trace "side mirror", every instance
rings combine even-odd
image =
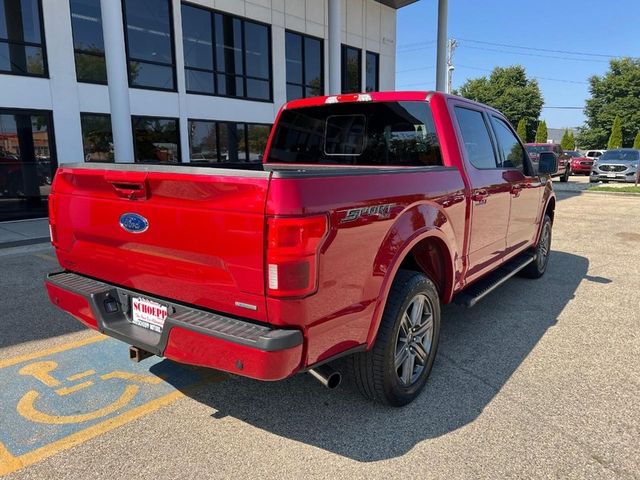
[[[557,173],[558,169],[558,162],[557,158],[555,154],[551,152],[541,152],[539,157],[538,164],[538,174],[544,174],[553,175]]]

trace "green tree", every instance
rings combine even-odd
[[[573,149],[572,140],[568,129],[565,129],[560,143],[563,150],[571,150]]]
[[[538,143],[546,143],[548,138],[548,131],[546,123],[543,119],[538,124],[535,135],[535,142]]]
[[[640,149],[640,131],[638,131],[634,140],[633,147],[635,149]]]
[[[523,142],[527,142],[527,136],[526,123],[525,119],[520,119],[517,126],[517,133]]]
[[[502,112],[512,124],[518,123],[522,118],[525,122],[527,134],[521,139],[532,138],[544,101],[541,94],[540,89],[536,80],[527,78],[525,68],[519,65],[507,67],[496,67],[488,77],[484,76],[476,79],[471,79],[464,83],[456,93],[469,99],[490,105]]]
[[[586,125],[579,130],[578,142],[582,148],[603,148],[606,144],[616,116],[620,117],[622,125],[622,145],[629,145],[633,142],[635,133],[640,130],[640,58],[621,58],[611,60],[609,70],[602,76],[592,76],[589,80],[591,98],[587,100],[585,109]]]
[[[616,116],[614,120],[607,146],[608,149],[621,148],[623,144],[622,126],[620,117]]]
[[[570,150],[576,150],[576,139],[572,130],[569,131],[570,145]]]

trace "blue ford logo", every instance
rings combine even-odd
[[[147,230],[149,225],[147,219],[139,214],[133,213],[125,213],[120,216],[120,226],[125,230],[132,233],[141,233]]]

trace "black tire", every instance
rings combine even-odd
[[[564,174],[560,177],[560,182],[567,182],[569,178],[569,169],[566,169]]]
[[[535,246],[534,251],[536,258],[520,272],[526,278],[536,279],[542,277],[546,271],[549,259],[552,235],[552,222],[549,215],[545,214],[541,229],[540,237],[537,245]]]
[[[392,285],[374,345],[369,351],[353,355],[347,359],[352,376],[361,393],[367,398],[383,404],[399,407],[408,404],[420,394],[426,383],[432,368],[438,345],[440,326],[440,304],[437,290],[433,282],[423,274],[415,271],[399,270]],[[430,309],[431,325],[429,346],[425,345],[428,333],[423,334],[422,341],[418,338],[419,324],[413,324],[413,309],[418,301],[423,302],[423,310],[418,310],[419,321],[428,317],[424,312]],[[396,360],[407,357],[396,369]],[[406,326],[417,325],[413,328],[406,330]],[[405,366],[411,361],[410,369]],[[430,322],[425,319],[425,325]],[[413,361],[409,359],[412,355]]]

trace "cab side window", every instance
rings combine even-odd
[[[525,159],[525,153],[524,149],[518,140],[516,136],[509,127],[502,119],[492,116],[492,120],[498,143],[498,147],[502,158],[500,167],[505,168],[517,168],[526,174]]]
[[[493,169],[497,168],[496,157],[488,128],[482,113],[478,111],[456,106],[455,111],[456,118],[459,126],[467,157],[470,163],[475,167],[479,169]]]

